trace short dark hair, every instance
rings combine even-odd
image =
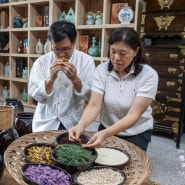
[[[135,67],[134,75],[136,76],[136,75],[140,73],[142,69],[142,65],[140,64],[144,64],[148,62],[147,61],[144,55],[143,44],[142,46],[141,40],[139,34],[134,28],[126,27],[122,27],[115,30],[110,37],[108,41],[109,45],[111,45],[115,43],[116,42],[120,42],[120,41],[126,44],[132,48],[134,50],[136,50],[139,46],[139,50],[137,54],[134,58],[132,63],[134,63]],[[109,64],[108,69],[110,72],[113,68],[113,66],[110,60]],[[132,64],[126,69],[127,74],[128,73],[130,68]],[[110,48],[109,46],[109,51],[108,55],[110,56]]]
[[[48,31],[48,37],[50,41],[57,42],[61,41],[67,37],[69,38],[69,39],[72,43],[76,40],[77,34],[77,32],[74,24],[70,22],[64,21],[57,21],[53,23],[50,27]]]

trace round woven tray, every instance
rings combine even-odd
[[[130,143],[118,138],[119,137],[112,136],[104,141],[102,147],[113,147],[125,150],[131,155],[131,158],[129,164],[122,169],[123,171],[126,175],[126,180],[125,185],[139,185],[145,182],[151,174],[152,170],[152,165],[149,157],[146,152],[143,151],[138,147],[131,143]],[[26,183],[22,180],[21,169],[20,171],[21,167],[25,162],[24,161],[23,151],[26,146],[33,143],[38,143],[42,142],[49,143],[53,144],[57,135],[67,131],[43,131],[45,132],[40,132],[28,134],[21,137],[10,144],[4,154],[5,164],[9,172],[16,181],[21,185],[26,185]],[[94,133],[92,132],[85,132],[86,135],[90,136]]]

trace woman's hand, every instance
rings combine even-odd
[[[69,140],[74,141],[79,141],[80,136],[83,134],[84,130],[84,129],[79,126],[79,125],[77,125],[75,126],[70,129],[69,130]]]
[[[82,147],[87,148],[92,148],[101,147],[103,142],[106,138],[106,129],[101,131],[100,131],[94,134],[87,143],[82,145]]]

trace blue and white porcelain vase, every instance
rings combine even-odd
[[[120,10],[118,14],[118,18],[122,25],[123,24],[130,24],[130,22],[131,22],[133,18],[133,13],[134,15],[132,8],[127,5],[128,6],[126,6],[122,9]]]
[[[102,24],[102,18],[101,11],[97,11],[96,16],[95,25],[99,25]]]
[[[89,25],[94,25],[94,21],[93,12],[88,12],[86,19],[86,23],[84,24]]]
[[[17,16],[14,18],[13,23],[13,27],[16,28],[22,28],[23,26],[22,18],[18,13]]]

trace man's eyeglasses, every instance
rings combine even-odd
[[[62,49],[58,49],[52,48],[50,49],[56,54],[58,54],[62,52],[65,53],[69,53],[71,51],[72,47],[71,45],[71,47],[67,47]]]

